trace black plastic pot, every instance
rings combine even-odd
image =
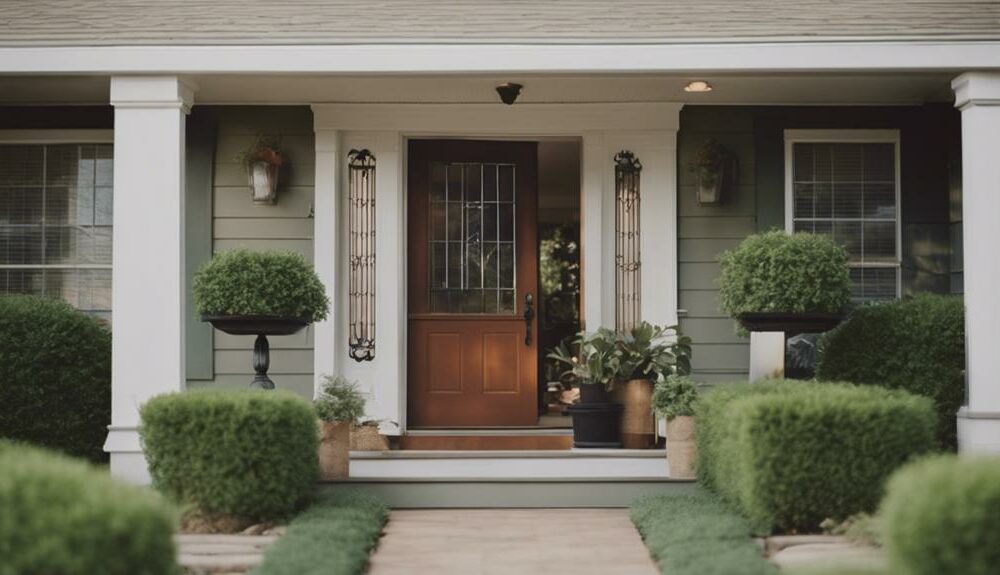
[[[573,446],[579,448],[622,448],[620,423],[624,406],[612,402],[610,395],[603,385],[586,384],[580,386],[581,396],[581,403],[568,407],[566,411],[573,417]]]
[[[269,368],[269,343],[267,339],[267,335],[290,335],[296,333],[311,323],[308,318],[272,316],[236,316],[210,315],[202,314],[202,321],[209,322],[217,329],[232,335],[256,335],[252,364],[256,374],[249,386],[253,388],[270,389],[275,389],[274,382],[268,377],[267,372]]]

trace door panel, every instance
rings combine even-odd
[[[408,196],[408,232],[409,266],[408,418],[412,426],[533,426],[537,421],[537,344],[527,334],[537,332],[537,319],[525,320],[526,297],[537,298],[536,184],[537,152],[535,143],[515,142],[416,140],[409,143]]]

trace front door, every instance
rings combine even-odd
[[[537,156],[536,143],[444,140],[412,140],[408,152],[408,282],[408,419],[411,426],[440,427],[528,426],[537,424],[537,321],[534,317],[537,294],[536,192]]]

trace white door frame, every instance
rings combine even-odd
[[[397,434],[406,429],[407,260],[406,231],[406,141],[411,138],[540,139],[555,137],[580,139],[582,146],[581,204],[582,280],[582,313],[587,329],[614,325],[614,180],[613,155],[624,148],[633,151],[643,163],[642,181],[641,248],[645,263],[642,275],[642,318],[658,324],[677,324],[677,240],[676,225],[677,177],[676,140],[681,104],[674,103],[585,104],[313,104],[316,139],[315,265],[333,303],[331,319],[315,325],[314,371],[317,389],[324,374],[339,374],[360,381],[369,398],[368,417],[383,420],[382,433]],[[344,240],[343,203],[347,197],[345,171],[348,150],[365,147],[376,156],[376,360],[357,364],[347,356]]]

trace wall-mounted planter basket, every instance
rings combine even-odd
[[[252,364],[256,374],[249,387],[264,389],[274,389],[276,384],[266,375],[269,368],[269,343],[266,336],[290,335],[300,331],[312,322],[306,318],[267,316],[236,316],[206,315],[202,314],[201,320],[211,323],[216,329],[232,335],[256,335]]]
[[[251,163],[247,167],[251,197],[254,204],[263,205],[274,205],[277,201],[277,189],[279,177],[280,166],[267,161],[262,160]]]
[[[738,179],[738,163],[736,155],[713,139],[708,139],[698,153],[698,158],[692,166],[697,176],[698,185],[697,190],[697,198],[699,206],[720,206],[735,187]]]
[[[737,319],[745,329],[751,332],[784,332],[788,337],[805,333],[823,333],[831,330],[841,323],[844,316],[840,314],[830,313],[801,313],[779,312],[759,312],[740,315]]]

